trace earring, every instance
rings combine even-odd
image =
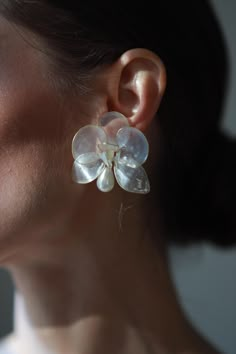
[[[129,126],[128,120],[121,113],[115,112],[108,112],[99,119],[98,125],[88,125],[81,128],[74,137],[72,143],[72,154],[75,160],[73,165],[72,174],[73,181],[80,184],[87,184],[97,179],[97,186],[100,191],[104,192],[108,192],[112,190],[115,184],[115,178],[121,188],[129,192],[147,194],[150,190],[150,184],[146,173],[144,169],[141,165],[146,161],[149,151],[149,146],[146,138],[142,132],[135,128]]]

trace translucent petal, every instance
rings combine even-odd
[[[119,156],[119,162],[128,166],[135,168],[142,165],[146,160],[148,156],[149,150],[149,145],[146,138],[143,133],[139,130],[135,128],[129,127],[124,127],[118,131],[117,136],[117,142],[120,148],[121,148]]]
[[[85,153],[78,156],[76,160],[77,162],[78,163],[83,165],[87,165],[93,163],[94,163],[100,159],[100,157],[97,153],[91,152],[87,153]]]
[[[73,165],[72,172],[72,178],[76,183],[85,184],[93,181],[94,180],[102,173],[105,166],[102,160],[98,160],[89,164],[85,165],[86,164],[81,164],[76,160],[75,160]]]
[[[107,142],[112,145],[117,145],[116,138],[117,133],[120,129],[124,127],[128,127],[129,125],[127,118],[125,116],[118,112],[108,112],[101,117],[99,121],[99,125],[103,128],[106,133],[107,137]]]
[[[114,168],[115,175],[118,183],[122,188],[129,192],[144,194],[147,194],[150,190],[150,186],[148,178],[146,173],[143,167],[141,166],[137,168],[133,168],[123,164],[117,163],[116,164]]]
[[[108,168],[106,167],[98,178],[97,181],[97,185],[98,189],[102,191],[103,192],[107,192],[111,191],[114,187],[115,182],[113,172],[111,168]]]
[[[94,155],[100,153],[99,145],[106,143],[106,135],[102,128],[97,126],[89,125],[87,125],[79,130],[74,137],[72,143],[72,152],[74,159],[76,159],[81,156],[87,153],[94,153]]]

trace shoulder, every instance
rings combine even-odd
[[[1,340],[0,341],[0,354],[17,354],[13,347],[14,337],[13,335],[8,335],[10,336],[5,337]]]
[[[8,346],[9,345],[7,345],[3,342],[4,343],[0,342],[0,354],[16,354],[12,352]]]

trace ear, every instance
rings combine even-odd
[[[165,67],[161,60],[157,55],[150,51],[142,48],[128,50],[122,55],[111,68],[108,79],[109,81],[107,103],[107,109],[111,111],[117,111],[123,114],[128,118],[130,125],[144,131],[148,127],[155,115],[160,105],[166,86],[166,72]]]

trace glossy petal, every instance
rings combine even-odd
[[[150,190],[150,186],[148,178],[146,173],[143,167],[141,166],[137,168],[133,168],[120,163],[116,163],[114,168],[114,172],[118,183],[122,188],[129,192],[144,194],[148,194]]]
[[[93,181],[101,174],[105,167],[105,166],[102,160],[98,160],[89,164],[82,164],[75,160],[73,165],[72,172],[72,178],[76,183],[85,184]]]
[[[95,158],[97,153],[98,155],[100,152],[99,146],[100,146],[105,143],[106,143],[106,135],[102,128],[97,126],[89,125],[86,126],[80,129],[74,137],[72,143],[72,153],[75,160],[85,154],[92,153],[94,153],[94,155],[90,155],[90,161],[92,156]]]
[[[97,181],[97,186],[99,190],[103,192],[107,192],[111,191],[114,187],[115,181],[112,169],[107,167],[106,167],[98,178]]]
[[[97,153],[91,152],[87,153],[85,153],[78,156],[76,160],[78,164],[79,163],[83,165],[89,165],[96,162],[96,161],[100,160],[100,156]]]
[[[124,127],[118,131],[117,136],[117,142],[121,150],[119,154],[119,162],[128,166],[135,168],[142,165],[147,159],[149,150],[149,146],[146,138],[143,133],[139,130],[135,128],[129,127]]]
[[[120,129],[124,127],[128,127],[129,125],[128,121],[126,117],[120,113],[116,112],[108,112],[101,117],[99,121],[99,126],[101,126],[105,132],[107,136],[107,142],[112,145],[117,145],[116,138],[117,133]]]

